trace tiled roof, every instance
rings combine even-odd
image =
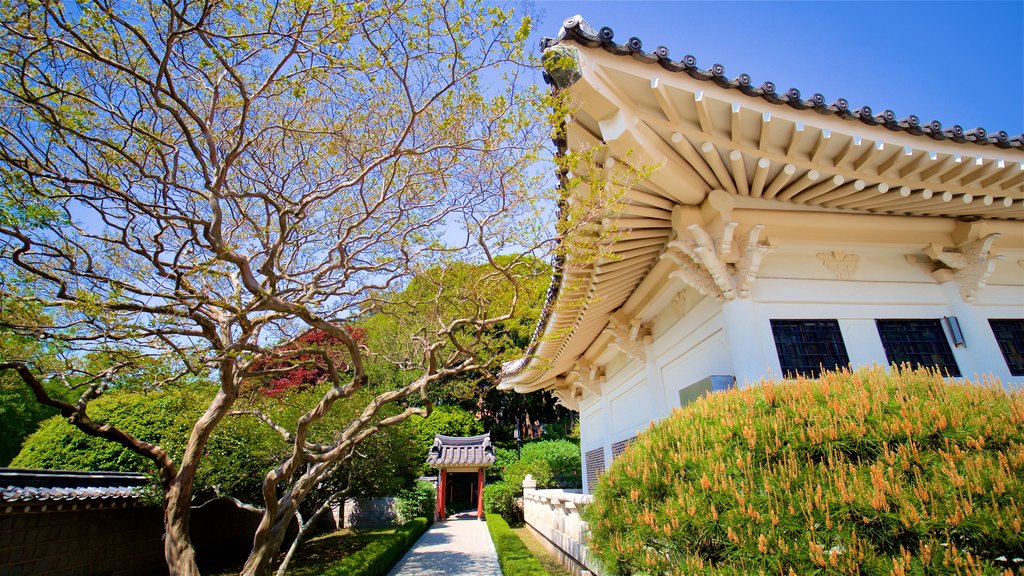
[[[111,500],[135,500],[141,495],[141,489],[149,482],[144,474],[108,472],[87,472],[9,469],[0,469],[0,502],[13,503],[24,503]]]
[[[476,466],[491,466],[495,460],[495,454],[489,433],[481,435],[466,437],[456,437],[437,434],[427,457],[427,463],[438,468]]]
[[[948,218],[928,222],[928,226],[952,224],[951,220],[982,220],[988,225],[1024,221],[1024,138],[922,124],[914,117],[898,121],[890,111],[876,116],[865,109],[853,110],[841,99],[828,106],[820,94],[803,101],[795,89],[780,95],[770,82],[755,88],[746,74],[730,80],[720,65],[702,71],[691,56],[675,62],[664,48],[645,53],[638,38],[617,45],[610,29],[595,30],[578,16],[566,20],[558,38],[544,40],[547,80],[558,90],[566,90],[575,107],[564,119],[564,136],[555,142],[562,149],[600,149],[594,163],[607,169],[628,164],[630,154],[637,150],[659,168],[625,192],[624,199],[600,224],[610,234],[627,233],[625,240],[607,243],[607,256],[595,249],[593,258],[557,255],[554,264],[555,277],[526,357],[504,365],[499,388],[526,392],[550,388],[564,405],[573,407],[583,388],[603,379],[602,366],[578,362],[592,345],[597,354],[629,326],[629,339],[636,340],[647,318],[635,315],[657,288],[657,279],[640,288],[647,277],[662,278],[673,264],[661,257],[677,229],[676,210],[704,205],[712,191],[725,191],[748,211],[785,217],[788,210],[805,212],[804,227],[810,229],[822,218],[844,215]],[[924,224],[921,220],[893,220],[893,225]],[[1021,237],[1015,228],[1004,228],[1007,239]],[[611,326],[611,315],[619,313],[621,321]]]
[[[750,97],[758,97],[777,105],[786,105],[800,110],[811,109],[823,115],[832,115],[849,120],[857,120],[865,124],[882,126],[890,130],[925,136],[937,140],[951,140],[957,142],[972,142],[979,145],[992,145],[1002,148],[1024,149],[1024,134],[1011,135],[1004,131],[989,132],[983,128],[965,129],[959,125],[944,127],[937,121],[923,123],[913,114],[899,120],[893,111],[885,110],[876,115],[868,105],[851,110],[847,99],[839,98],[829,104],[821,93],[816,93],[804,100],[799,89],[793,88],[780,93],[773,82],[767,81],[756,87],[748,74],[742,73],[730,80],[721,64],[714,64],[708,70],[698,67],[695,56],[687,55],[678,60],[670,59],[668,47],[659,46],[652,52],[644,52],[640,38],[630,37],[623,45],[613,41],[614,33],[610,27],[594,28],[578,15],[565,20],[558,38],[545,38],[542,42],[542,49],[564,40],[571,40],[588,47],[600,47],[613,54],[632,57],[641,61],[659,65],[668,71],[688,74],[693,78],[714,83],[721,87],[735,89]]]

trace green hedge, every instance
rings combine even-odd
[[[594,502],[583,511],[591,529],[590,551],[600,557],[609,574],[988,574],[1019,573],[1024,567],[1024,397],[1020,391],[1006,392],[996,384],[949,382],[933,372],[878,368],[823,374],[818,380],[772,383],[706,396],[648,429],[619,457],[598,483]]]
[[[429,527],[430,523],[427,518],[418,517],[401,526],[392,534],[383,535],[355,553],[330,566],[323,572],[323,576],[380,576],[385,574],[403,557],[406,552]]]
[[[505,521],[513,525],[522,524],[524,520],[521,500],[523,495],[522,485],[515,485],[504,482],[496,482],[485,487],[484,494],[484,503],[485,511],[489,514],[496,514],[502,516]]]
[[[518,536],[511,529],[504,519],[497,515],[492,514],[486,516],[486,522],[496,549],[502,574],[506,576],[549,576],[549,573],[529,551]]]

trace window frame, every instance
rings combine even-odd
[[[848,368],[850,364],[849,355],[838,319],[819,318],[815,319],[796,319],[784,318],[769,320],[778,359],[783,376],[790,379],[799,376],[807,378],[818,378],[824,370]],[[802,337],[810,334],[814,325],[828,327],[827,333],[816,332],[817,340],[810,340]],[[832,346],[832,350],[808,353],[806,349],[812,346],[818,348]],[[819,360],[816,366],[800,359],[809,356],[818,356]],[[830,358],[835,361],[821,362],[821,358]],[[786,341],[792,338],[799,341]],[[794,351],[793,346],[800,348]]]
[[[941,318],[883,318],[875,320],[876,329],[889,366],[907,363],[914,369],[921,367],[939,369],[946,377],[962,377],[962,372],[956,359],[950,339]],[[915,325],[920,329],[913,331],[919,334],[942,334],[940,339],[926,340],[906,340],[892,339],[910,332],[908,328]],[[929,362],[925,363],[915,356],[943,356],[942,363]],[[934,348],[930,350],[914,350],[908,353],[903,348],[923,345],[930,345]],[[899,324],[899,329],[895,330]]]
[[[1008,370],[1012,376],[1024,376],[1024,319],[1018,318],[989,318],[988,322]],[[996,324],[1002,325],[1011,332],[1008,338],[1001,338],[1001,331]]]

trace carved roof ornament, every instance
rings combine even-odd
[[[732,220],[731,214],[734,203],[733,196],[722,190],[711,191],[701,207],[706,224],[688,224],[683,230],[677,229],[677,238],[669,243],[663,258],[670,258],[679,267],[669,275],[679,279],[702,294],[713,296],[720,300],[730,300],[749,297],[749,293],[764,256],[771,248],[770,240],[762,239],[764,225],[754,225],[739,240],[737,236],[738,223]]]
[[[652,340],[649,324],[642,324],[639,318],[628,318],[621,311],[611,315],[607,330],[613,339],[611,344],[627,355],[642,362],[646,361],[646,354],[644,349]]]
[[[574,47],[565,45],[555,45],[544,50],[542,56],[542,63],[547,74],[559,89],[565,89],[577,82],[582,76],[582,71],[578,49]]]
[[[578,388],[574,386],[570,389],[558,389],[552,391],[552,395],[556,398],[557,402],[572,411],[579,412],[580,408],[579,403],[581,395]]]
[[[601,394],[601,387],[605,379],[605,367],[602,365],[594,364],[581,357],[576,363],[576,366],[573,371],[577,377],[574,383],[579,386],[582,390],[599,395]]]
[[[959,287],[961,296],[965,302],[971,302],[979,290],[985,286],[997,262],[1006,257],[992,253],[992,243],[1002,237],[1000,233],[992,233],[985,236],[965,241],[953,248],[947,248],[937,244],[931,244],[924,251],[937,267],[932,274],[938,282],[955,281]]]
[[[849,280],[853,279],[859,264],[859,256],[855,254],[851,254],[839,251],[817,253],[817,256],[825,268],[838,280]]]

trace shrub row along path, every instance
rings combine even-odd
[[[437,522],[423,535],[392,570],[388,576],[447,576],[451,575],[472,576],[501,576],[497,555],[486,524],[476,518],[475,512],[466,512],[454,515],[444,522]]]

